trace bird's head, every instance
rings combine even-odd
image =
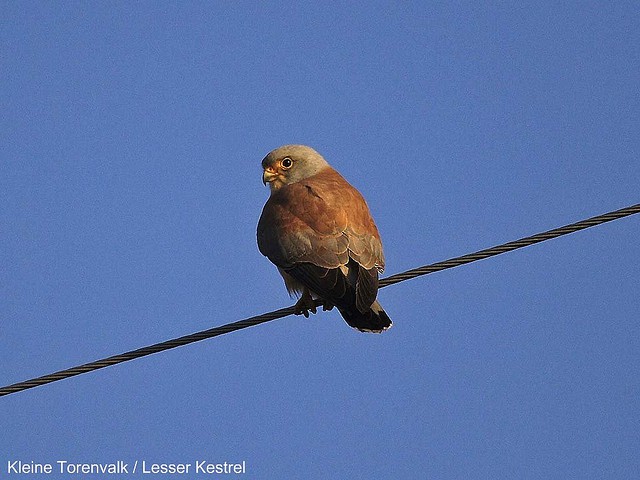
[[[272,193],[284,186],[303,180],[316,174],[329,165],[320,154],[311,148],[303,145],[285,145],[272,151],[262,160],[263,174],[263,184],[269,184]]]

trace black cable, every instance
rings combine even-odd
[[[0,388],[0,397],[21,391],[131,360],[228,333],[294,314],[294,307],[288,307],[274,311],[180,337],[74,367]],[[640,203],[622,209],[580,221],[575,223],[476,252],[406,271],[380,280],[380,288],[424,275],[466,264],[521,248],[634,214],[640,213]],[[316,306],[320,306],[321,302],[316,300]]]
[[[409,279],[462,265],[480,260],[545,241],[618,219],[640,212],[640,203],[622,209],[596,216],[571,224],[489,248],[479,251],[403,272],[380,280],[380,287],[391,285]]]

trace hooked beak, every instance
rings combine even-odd
[[[262,180],[264,185],[268,183],[272,182],[277,179],[278,173],[271,167],[266,167],[263,172]]]

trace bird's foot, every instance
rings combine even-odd
[[[297,315],[304,315],[307,319],[309,316],[309,312],[316,314],[317,310],[313,299],[310,293],[306,289],[300,298],[294,306],[294,313]]]
[[[325,300],[323,300],[323,305],[322,303],[323,309],[323,311],[329,311],[333,309],[334,307],[335,306],[331,303]]]

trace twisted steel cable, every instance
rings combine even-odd
[[[295,312],[292,306],[267,313],[151,345],[53,373],[0,388],[0,397],[110,366],[164,351],[253,326],[290,315]],[[531,245],[628,216],[633,214],[640,213],[640,203],[625,208],[600,215],[561,227],[482,250],[410,270],[381,279],[380,284],[381,288],[424,275],[470,263]],[[316,306],[321,306],[321,301],[316,301]]]
[[[589,218],[578,222],[496,246],[443,261],[409,270],[380,280],[380,287],[392,285],[402,281],[480,260],[528,246],[575,232],[634,214],[640,213],[640,203],[625,208]]]

